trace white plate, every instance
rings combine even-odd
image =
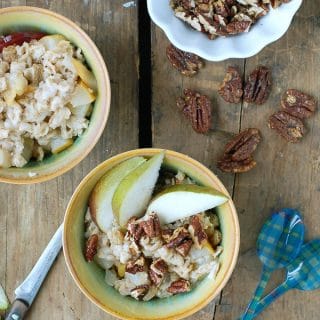
[[[234,36],[228,37],[220,37],[214,40],[209,40],[206,35],[198,31],[194,30],[182,21],[174,16],[174,14],[169,4],[169,0],[147,0],[149,14],[154,23],[164,30],[171,43],[182,50],[194,53],[207,60],[214,61],[220,61],[231,58],[246,58],[256,54],[269,44],[277,40],[286,33],[289,27],[293,17],[301,5],[303,0],[294,0],[275,9],[270,11],[266,16],[262,18],[251,28],[249,32]]]

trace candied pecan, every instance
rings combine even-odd
[[[199,69],[203,67],[203,63],[202,59],[198,56],[194,54],[180,50],[171,44],[167,47],[166,51],[167,57],[173,67],[177,69],[180,73],[186,76],[192,76],[196,74],[199,70]]]
[[[256,148],[259,143],[261,139],[260,133],[258,129],[250,128],[243,131],[232,139],[226,146],[224,153],[231,156],[231,160],[236,161],[241,161],[249,158]]]
[[[131,296],[138,300],[142,299],[145,296],[149,289],[149,285],[140,285],[131,290]]]
[[[254,161],[252,157],[250,157],[242,161],[236,161],[232,160],[230,156],[226,156],[224,157],[218,161],[217,165],[220,170],[224,172],[231,173],[242,173],[246,172],[250,170],[256,166],[256,162]]]
[[[166,246],[171,249],[171,248],[175,248],[185,241],[186,240],[190,239],[190,235],[188,231],[183,227],[177,227],[179,228],[175,229],[173,234],[170,238],[168,243]]]
[[[184,89],[184,97],[180,97],[177,101],[177,106],[190,121],[194,130],[199,133],[206,133],[209,131],[211,124],[211,103],[208,97],[204,95],[200,95],[200,94],[194,91],[189,89]]]
[[[131,274],[136,274],[136,273],[145,271],[145,267],[146,265],[145,260],[143,256],[142,256],[135,260],[129,260],[127,264],[126,265],[126,272],[130,273]]]
[[[218,90],[219,93],[226,102],[233,103],[239,103],[243,94],[243,86],[241,77],[237,68],[233,67],[228,67],[227,72],[223,81]]]
[[[259,66],[249,75],[244,88],[244,101],[248,103],[255,103],[259,105],[265,103],[268,97],[271,90],[272,80],[272,76],[270,71],[267,67],[263,66]]]
[[[201,223],[200,219],[198,215],[195,215],[190,218],[190,222],[189,227],[188,229],[195,244],[198,248],[202,247],[202,246],[207,240],[207,235]]]
[[[169,293],[176,294],[190,291],[190,285],[189,281],[181,278],[171,283],[167,290]]]
[[[229,34],[234,35],[248,31],[252,23],[252,21],[244,20],[241,21],[235,20],[227,24],[226,28],[226,32]]]
[[[155,213],[152,213],[147,220],[141,222],[141,225],[146,235],[151,238],[156,237],[161,235],[161,230],[160,221],[158,217]]]
[[[286,140],[289,142],[296,143],[300,141],[303,136],[304,132],[304,125],[301,119],[298,118],[284,111],[279,111],[270,116],[268,124],[270,128],[275,130],[279,134]]]
[[[142,224],[135,221],[138,220],[134,217],[132,217],[128,222],[127,230],[128,230],[129,235],[131,235],[137,243],[139,241],[144,234],[144,230]]]
[[[193,244],[193,241],[190,239],[186,240],[185,240],[179,245],[175,248],[177,252],[183,256],[184,257],[186,257],[188,254]]]
[[[161,259],[156,259],[158,260],[153,261],[151,265],[150,264],[149,275],[150,279],[153,284],[157,286],[161,283],[163,279],[165,274],[168,270],[168,267],[165,261]]]
[[[213,4],[216,14],[217,14],[225,18],[227,18],[231,16],[231,9],[225,1],[221,0],[218,0],[213,3]]]
[[[284,110],[292,115],[301,119],[307,118],[311,117],[314,113],[316,109],[316,101],[313,97],[298,90],[293,89],[289,89],[283,94],[281,101],[281,105]]]
[[[85,257],[88,262],[89,262],[93,261],[94,257],[95,256],[97,252],[98,240],[98,235],[96,234],[92,234],[88,239],[86,243],[85,253]]]
[[[163,229],[162,232],[162,236],[163,240],[167,243],[169,242],[173,234],[174,230],[170,229]]]

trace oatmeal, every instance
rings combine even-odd
[[[112,227],[106,232],[102,232],[92,219],[89,207],[85,217],[86,230],[85,235],[86,240],[85,255],[88,262],[93,260],[105,270],[105,280],[107,284],[115,288],[121,295],[130,296],[135,299],[147,301],[154,298],[163,298],[190,291],[198,281],[209,274],[214,278],[219,269],[219,256],[222,251],[221,241],[222,237],[218,216],[210,211],[203,212],[166,224],[161,224],[156,212],[147,213],[141,218],[132,217],[128,222],[125,230],[120,227],[116,219],[113,220]],[[174,173],[161,169],[154,193],[158,193],[170,185],[191,185],[195,183],[182,172]]]
[[[47,153],[58,153],[73,144],[74,138],[81,135],[88,126],[91,106],[95,99],[95,80],[93,75],[84,64],[84,58],[80,49],[75,47],[61,35],[39,36],[35,38],[21,38],[21,34],[14,34],[13,37],[8,36],[2,39],[7,38],[6,46],[2,44],[0,52],[0,167],[22,167],[32,159],[41,161]]]

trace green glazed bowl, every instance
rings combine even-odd
[[[231,275],[236,263],[239,249],[240,235],[238,219],[235,207],[227,191],[218,178],[207,168],[198,162],[185,155],[172,151],[166,151],[164,165],[174,169],[179,169],[194,179],[200,184],[213,187],[229,196],[231,200],[216,209],[220,218],[223,237],[223,252],[220,257],[221,267],[215,280],[208,276],[199,282],[197,286],[187,293],[163,299],[155,299],[147,302],[137,301],[132,298],[120,295],[116,290],[105,283],[103,270],[93,263],[87,263],[83,255],[84,241],[84,218],[87,208],[88,199],[93,188],[99,179],[111,168],[125,160],[135,156],[142,156],[149,157],[161,151],[160,149],[139,149],[120,154],[105,161],[95,168],[84,178],[75,191],[70,201],[65,214],[63,242],[64,254],[68,268],[74,280],[83,293],[94,303],[104,311],[122,319],[142,320],[149,319],[165,320],[174,319],[181,319],[194,313],[209,303],[213,298],[217,296],[226,284]]]
[[[51,11],[34,7],[23,7],[13,7],[0,9],[0,35],[7,34],[16,31],[23,31],[32,30],[43,31],[49,34],[60,34],[64,36],[76,46],[81,48],[88,64],[96,77],[98,85],[98,94],[90,120],[89,126],[82,136],[77,138],[72,146],[58,154],[49,156],[40,162],[32,161],[22,168],[16,168],[0,169],[0,182],[19,184],[27,184],[41,182],[48,180],[61,175],[75,166],[88,155],[99,139],[105,127],[109,113],[111,96],[110,80],[106,66],[102,57],[99,51],[93,42],[85,32],[74,23],[68,19]]]

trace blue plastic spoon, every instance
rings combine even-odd
[[[318,289],[320,288],[320,239],[316,239],[302,246],[301,251],[297,258],[291,263],[287,267],[287,275],[286,280],[258,303],[254,317],[255,317],[274,301],[289,290],[296,289],[306,291]]]
[[[249,320],[253,319],[257,305],[260,300],[271,275],[271,273],[277,269],[283,268],[288,266],[290,262],[294,260],[300,252],[304,237],[304,225],[298,211],[289,208],[285,208],[271,216],[263,226],[257,241],[257,253],[263,265],[262,273],[260,281],[250,302],[244,314],[240,319],[245,320]]]

